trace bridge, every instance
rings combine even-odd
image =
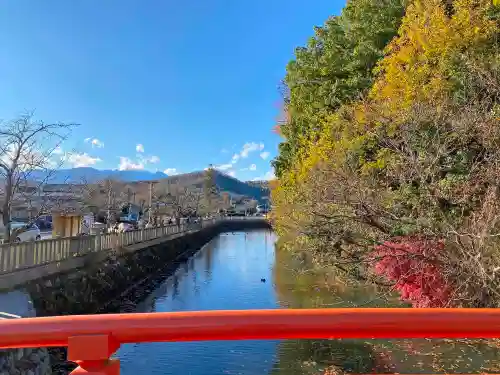
[[[103,259],[111,251],[127,253],[135,251],[209,228],[229,222],[265,222],[265,219],[257,217],[226,217],[228,218],[207,219],[194,223],[164,226],[121,233],[100,234],[94,235],[70,237],[0,245],[0,290],[8,290],[25,283],[57,273],[69,271],[86,265],[90,262],[97,262]]]
[[[0,349],[64,346],[68,348],[68,359],[80,365],[71,374],[119,375],[119,360],[110,358],[122,344],[148,342],[269,339],[388,338],[500,338],[500,311],[496,309],[444,309],[380,308],[342,308],[338,309],[307,309],[216,311],[89,315],[0,320]]]

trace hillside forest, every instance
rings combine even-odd
[[[275,129],[283,138],[277,158],[273,162],[277,178],[272,187],[273,221],[284,249],[311,260],[315,267],[325,269],[340,282],[377,284],[382,290],[397,291],[402,299],[418,307],[498,307],[500,303],[500,63],[500,3],[490,0],[349,0],[340,15],[331,17],[320,27],[316,27],[306,46],[297,48],[294,59],[289,62],[283,84],[283,112]]]

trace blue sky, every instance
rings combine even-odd
[[[133,1],[3,0],[0,15],[0,119],[11,119],[23,111],[34,109],[37,119],[49,122],[59,121],[80,123],[63,146],[60,155],[65,156],[67,166],[89,165],[101,169],[140,168],[181,173],[201,169],[213,164],[243,180],[272,175],[269,162],[276,154],[279,137],[272,132],[279,106],[278,84],[284,75],[287,62],[292,58],[295,47],[305,44],[315,25],[321,25],[329,15],[338,14],[344,2],[337,0],[191,0]]]

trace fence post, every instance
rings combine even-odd
[[[35,258],[34,260],[35,252],[35,241],[30,241],[30,243],[28,247],[24,266],[30,266],[35,265]]]
[[[102,249],[102,239],[100,230],[99,229],[96,236],[95,247],[95,251],[101,251]]]

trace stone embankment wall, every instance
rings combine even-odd
[[[135,251],[133,249],[124,253],[110,252],[105,259],[69,273],[55,275],[30,283],[25,286],[33,301],[37,316],[80,314],[113,312],[130,309],[130,304],[135,304],[152,290],[155,284],[150,281],[157,276],[159,270],[175,266],[189,257],[219,233],[224,232],[256,228],[269,228],[269,224],[264,220],[248,221],[235,221],[226,222],[192,233],[188,234]]]
[[[27,348],[23,349],[0,351],[0,375],[48,375],[52,374],[52,370],[50,362],[48,350],[45,348]]]
[[[50,360],[47,348],[25,348],[27,349],[7,350],[0,350],[0,375],[47,375],[52,373]],[[24,317],[32,317],[36,315],[32,305],[32,302],[28,294],[17,290],[0,294],[0,319],[16,319]]]

